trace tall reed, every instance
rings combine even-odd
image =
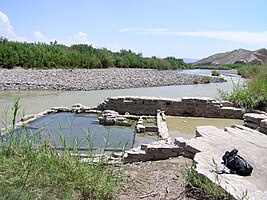
[[[21,132],[17,132],[15,127],[17,114],[20,107],[19,101],[15,101],[13,108],[12,124],[13,128],[8,133],[9,140],[1,142],[0,155],[0,199],[110,199],[114,196],[114,192],[118,184],[118,175],[114,171],[112,166],[107,167],[104,162],[92,163],[81,163],[79,157],[72,154],[66,145],[65,139],[61,133],[60,138],[64,145],[65,152],[58,152],[48,141],[40,142],[40,138],[36,138],[33,134],[30,134],[27,128],[23,128]],[[76,140],[72,143],[74,152],[77,152],[78,141]]]

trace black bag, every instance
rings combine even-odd
[[[245,159],[238,155],[237,156],[238,151],[237,149],[234,149],[230,152],[226,151],[223,157],[222,156],[223,162],[223,163],[230,171],[230,173],[237,174],[242,176],[246,176],[251,175],[253,168]]]

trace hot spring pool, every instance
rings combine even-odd
[[[133,147],[135,139],[135,134],[134,123],[131,127],[121,126],[104,126],[99,124],[97,120],[97,114],[79,114],[64,112],[61,113],[51,114],[41,117],[29,124],[25,128],[21,128],[17,130],[17,135],[23,136],[25,133],[36,140],[43,143],[45,142],[52,145],[56,148],[61,149],[65,147],[71,148],[75,146],[79,152],[88,151],[88,149],[92,149],[96,150],[105,148],[107,152],[108,151],[114,151],[112,150],[120,151],[124,148],[129,149]]]

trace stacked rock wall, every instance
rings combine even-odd
[[[156,115],[158,110],[165,111],[166,115],[179,116],[204,117],[211,118],[225,118],[242,119],[244,112],[242,109],[234,108],[230,102],[224,101],[219,101],[209,98],[193,98],[195,97],[176,99],[163,98],[147,97],[112,97],[107,99],[96,107],[100,110],[114,110],[122,114],[126,112],[137,115]]]
[[[267,134],[267,113],[263,113],[265,112],[261,113],[246,113],[244,116],[244,122],[247,127],[258,130],[263,133],[266,134]]]

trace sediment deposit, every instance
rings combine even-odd
[[[60,69],[43,70],[15,68],[15,69],[0,69],[0,91],[13,90],[64,90],[77,91],[81,90],[86,91],[94,90],[113,89],[138,88],[143,87],[150,87],[174,85],[184,85],[193,84],[194,80],[198,79],[200,83],[204,83],[203,77],[194,75],[177,74],[176,71],[164,70],[165,71],[150,69],[121,69],[117,68],[99,69],[76,69],[72,70]],[[210,77],[210,82],[222,82],[222,79],[215,77]]]

